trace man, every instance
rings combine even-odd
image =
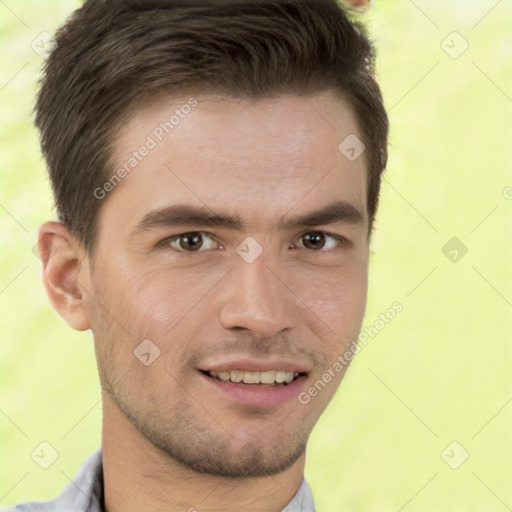
[[[73,329],[93,331],[103,402],[102,448],[90,456],[72,481],[53,502],[20,504],[13,510],[134,511],[314,511],[312,493],[304,478],[305,450],[311,431],[337,389],[353,353],[366,307],[369,244],[378,202],[381,175],[387,162],[387,118],[373,70],[373,49],[361,26],[351,21],[335,0],[263,0],[256,2],[225,0],[89,0],[57,31],[55,48],[47,61],[36,107],[36,121],[54,192],[59,221],[43,223],[38,236],[44,283],[53,307]]]

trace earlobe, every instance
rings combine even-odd
[[[76,238],[63,223],[50,221],[45,223],[40,227],[38,239],[38,249],[43,265],[43,282],[51,303],[54,308],[66,322],[70,326],[79,331],[88,329],[90,325],[87,304],[84,299],[83,288],[89,281],[86,269],[82,269],[82,263],[87,254]]]

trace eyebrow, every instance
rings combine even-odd
[[[163,207],[148,213],[143,217],[132,232],[132,237],[137,236],[152,229],[175,226],[204,227],[217,227],[240,231],[247,230],[246,225],[239,216],[221,212],[216,213],[205,207],[196,207],[184,204]],[[342,224],[354,225],[363,224],[365,215],[353,204],[346,201],[338,201],[316,210],[286,219],[286,214],[274,227],[279,230],[302,227],[311,227],[330,224]]]

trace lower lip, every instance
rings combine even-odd
[[[283,404],[290,399],[297,398],[306,379],[306,375],[300,375],[289,384],[274,385],[234,383],[217,379],[200,372],[203,378],[234,401],[244,405],[266,407],[271,407]]]

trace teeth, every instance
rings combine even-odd
[[[230,372],[230,379],[231,381],[236,383],[241,382],[244,380],[244,372],[237,370],[235,370]]]
[[[261,376],[260,379],[261,383],[267,384],[271,384],[274,382],[275,378],[275,371],[263,371],[265,372],[261,372]]]
[[[244,372],[243,375],[243,382],[247,384],[259,384],[260,382],[260,373],[258,372]]]
[[[242,382],[246,384],[276,384],[291,383],[300,374],[297,372],[273,371],[265,371],[257,372],[251,371],[234,370],[230,371],[221,371],[217,372],[213,371],[208,372],[211,377],[217,378],[225,382],[230,381],[236,383]]]

